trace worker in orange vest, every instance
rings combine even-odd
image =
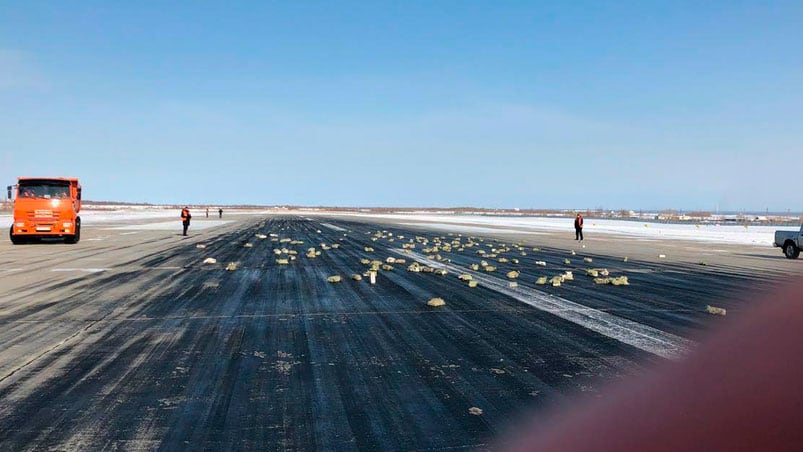
[[[574,225],[576,233],[576,240],[583,241],[583,219],[582,215],[578,213],[575,220]]]
[[[190,224],[190,221],[192,217],[187,206],[186,206],[182,209],[181,213],[181,217],[183,226],[183,235],[187,237],[187,231]]]

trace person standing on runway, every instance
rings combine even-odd
[[[185,206],[181,211],[181,216],[183,227],[183,236],[187,236],[188,227],[190,226],[190,221],[192,217],[187,206]]]
[[[578,213],[575,219],[574,224],[576,235],[576,240],[583,241],[583,219],[582,215]]]

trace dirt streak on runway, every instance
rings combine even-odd
[[[188,240],[162,230],[130,234],[88,229],[80,245],[0,246],[0,447],[7,450],[60,448],[191,449],[409,449],[483,446],[527,410],[541,408],[580,392],[593,393],[610,381],[638,371],[661,358],[524,303],[490,287],[470,288],[452,273],[445,276],[406,272],[404,266],[380,273],[377,285],[349,280],[351,275],[365,270],[359,259],[395,257],[401,241],[370,240],[378,225],[334,218],[308,220],[289,217],[240,218],[234,223],[195,233]],[[579,304],[674,335],[689,337],[722,320],[704,313],[707,302],[738,311],[747,301],[745,289],[764,290],[772,284],[749,272],[678,262],[623,261],[619,255],[593,255],[594,265],[631,277],[631,287],[598,287],[580,273],[586,266],[579,255],[566,266],[567,250],[553,245],[518,257],[520,264],[500,263],[498,271],[521,270],[520,286],[531,288],[537,276],[573,269],[578,281],[543,290]],[[289,265],[277,265],[273,250],[282,246],[299,251],[299,259]],[[481,259],[476,253],[443,253],[454,265],[465,267]],[[341,245],[312,260],[303,255],[307,248],[322,243]],[[397,236],[449,236],[381,225]],[[255,237],[271,233],[305,242],[294,246]],[[428,308],[425,301],[438,295],[448,302],[442,308]],[[541,237],[517,237],[532,249]],[[344,282],[330,285],[325,278],[338,273]],[[201,264],[205,257],[216,257],[218,265]],[[223,269],[228,262],[240,263],[234,272]],[[535,265],[536,259],[548,262],[546,270]],[[471,407],[482,408],[481,416],[469,413]]]

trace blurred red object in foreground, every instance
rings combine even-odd
[[[803,286],[795,286],[756,300],[750,309],[721,319],[722,324],[700,343],[699,347],[681,362],[665,362],[646,377],[627,379],[614,385],[599,399],[575,402],[570,409],[539,416],[517,432],[522,436],[503,447],[510,450],[571,451],[676,451],[803,450]]]

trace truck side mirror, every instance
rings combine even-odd
[[[77,199],[80,200],[81,200],[81,196],[82,190],[81,188],[78,188],[77,193]]]
[[[10,200],[11,200],[12,196],[12,186],[7,186],[7,199]]]

